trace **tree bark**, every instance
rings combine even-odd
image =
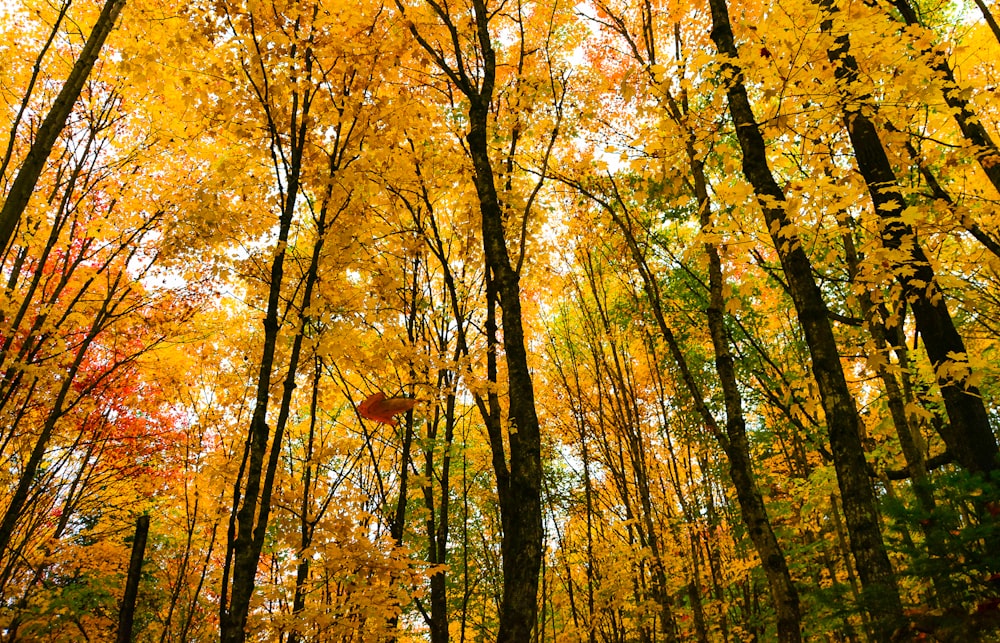
[[[503,532],[502,541],[504,588],[501,607],[498,643],[522,643],[529,640],[536,621],[538,583],[541,561],[542,530],[541,509],[541,463],[540,430],[534,404],[534,391],[528,366],[521,316],[519,276],[512,267],[507,249],[500,206],[489,156],[487,121],[489,102],[485,96],[471,101],[469,112],[470,128],[467,138],[475,172],[475,181],[482,219],[483,244],[486,267],[493,277],[500,309],[510,402],[508,435],[509,451],[509,478],[506,486],[499,486]],[[477,2],[477,17],[482,35],[486,28],[485,6]],[[491,47],[484,56],[487,67],[491,69],[495,62]],[[480,39],[484,48],[490,47],[488,33]]]
[[[237,481],[234,491],[234,511],[222,590],[231,590],[229,602],[225,603],[225,593],[220,602],[220,629],[222,642],[241,643],[247,638],[245,629],[259,561],[265,540],[271,506],[271,497],[280,454],[280,447],[289,415],[304,335],[305,320],[301,320],[293,339],[273,434],[269,444],[271,430],[266,420],[270,396],[270,381],[275,368],[274,357],[280,326],[278,322],[278,293],[281,288],[284,250],[279,250],[273,260],[268,311],[265,320],[265,336],[264,353],[258,377],[258,387],[255,411],[251,421],[245,482],[242,495],[239,487],[244,478]],[[325,223],[322,215],[318,224],[317,239],[307,271],[300,310],[308,310],[318,275],[318,266],[324,239]],[[282,221],[282,235],[287,240],[287,228]],[[288,184],[297,188],[297,178]],[[231,583],[227,574],[231,570]]]
[[[730,464],[730,476],[736,489],[743,520],[763,565],[776,615],[779,642],[790,643],[801,641],[801,613],[798,592],[792,580],[783,551],[773,530],[754,474],[742,402],[733,359],[725,327],[722,265],[717,247],[712,243],[705,243],[705,249],[709,262],[709,304],[706,312],[715,355],[715,365],[723,392],[726,415],[726,440],[721,441]],[[711,224],[710,203],[702,164],[693,153],[693,146],[689,145],[697,195],[700,206],[702,228],[708,228]]]
[[[840,86],[844,123],[849,135],[859,169],[865,181],[880,223],[882,244],[888,251],[893,272],[911,306],[917,327],[940,388],[949,420],[941,426],[940,433],[948,448],[967,471],[988,475],[997,469],[1000,453],[981,394],[978,388],[947,373],[947,364],[966,359],[966,347],[954,324],[943,293],[938,284],[934,270],[917,239],[917,233],[902,217],[906,204],[896,176],[873,123],[865,114],[864,106],[870,102],[866,96],[855,96],[850,88],[858,85],[858,66],[850,51],[849,35],[836,35],[835,46],[829,52],[829,58],[835,65],[835,75]],[[831,0],[824,0],[820,5],[829,11],[834,10]],[[1000,180],[1000,165],[985,163],[984,167],[996,168]],[[823,30],[830,32],[832,20],[825,20]]]
[[[780,260],[798,318],[806,338],[826,420],[830,443],[853,554],[867,598],[865,608],[872,617],[878,640],[888,640],[895,626],[902,618],[902,608],[895,577],[881,534],[876,496],[867,472],[867,465],[860,435],[862,424],[847,384],[825,302],[813,276],[812,267],[787,213],[785,196],[772,175],[766,156],[766,145],[753,115],[740,68],[735,63],[738,57],[725,0],[710,0],[713,23],[711,36],[721,54],[729,58],[723,65],[729,108],[743,155],[743,173],[753,187]]]
[[[266,538],[274,483],[278,468],[284,431],[289,418],[301,353],[309,322],[308,314],[319,276],[319,267],[328,228],[344,208],[330,209],[335,175],[348,163],[342,153],[327,153],[328,173],[316,223],[314,242],[302,279],[293,292],[301,288],[300,299],[287,301],[283,289],[290,231],[296,215],[298,195],[302,188],[303,157],[310,140],[310,128],[313,124],[312,105],[318,91],[314,71],[313,30],[302,44],[290,47],[288,64],[295,72],[290,84],[294,89],[287,98],[287,114],[276,114],[281,108],[273,104],[267,89],[268,76],[263,61],[257,58],[264,81],[257,80],[249,68],[243,70],[258,100],[266,123],[275,174],[280,177],[277,239],[267,281],[268,289],[262,350],[257,377],[255,399],[242,463],[233,488],[233,499],[219,603],[220,635],[223,643],[243,643],[246,639],[246,626],[259,562]],[[268,422],[272,383],[282,368],[275,360],[283,324],[291,342],[272,429]],[[347,148],[349,133],[336,141],[338,150]],[[299,37],[301,19],[294,21],[294,37]],[[287,122],[286,130],[278,125]]]
[[[98,58],[104,43],[125,4],[125,0],[107,0],[68,77],[38,130],[35,139],[19,169],[0,211],[0,256],[4,253],[9,245],[22,215],[28,203],[47,160]]]
[[[125,590],[119,615],[116,643],[130,643],[132,639],[133,624],[143,561],[150,522],[150,517],[146,515],[138,516],[127,576]]]
[[[487,309],[488,377],[495,382],[497,377],[495,358],[497,332],[495,310],[499,306],[503,346],[506,363],[509,403],[506,453],[502,433],[499,400],[495,393],[488,393],[488,402],[477,401],[487,426],[498,490],[498,497],[503,531],[501,545],[504,586],[500,605],[498,643],[523,643],[530,640],[536,626],[538,586],[542,552],[541,460],[540,429],[536,413],[532,380],[528,366],[521,314],[519,271],[511,262],[489,149],[489,116],[494,97],[497,64],[489,22],[494,13],[486,5],[486,0],[472,0],[471,27],[474,31],[471,40],[478,46],[476,63],[468,62],[458,40],[458,27],[446,5],[427,2],[452,35],[453,51],[447,56],[422,37],[414,23],[409,23],[411,34],[468,102],[469,129],[466,136],[481,217],[481,228],[487,286]],[[397,9],[405,15],[406,7],[398,0]]]
[[[318,357],[314,361],[314,368],[309,413],[309,424],[303,460],[302,487],[299,509],[299,561],[296,567],[296,575],[293,594],[292,613],[298,621],[306,605],[307,584],[310,572],[310,558],[307,552],[312,543],[315,527],[320,518],[313,509],[312,499],[314,455],[316,427],[319,414],[319,393],[322,362]],[[297,630],[289,633],[288,643],[299,643],[304,637]]]
[[[242,643],[246,637],[245,629],[270,513],[273,483],[277,468],[284,428],[290,413],[291,396],[296,386],[296,376],[304,335],[305,319],[300,319],[293,339],[272,439],[267,417],[271,393],[271,381],[276,371],[275,356],[281,324],[279,320],[286,248],[300,184],[301,163],[309,101],[304,101],[299,128],[293,137],[290,165],[286,175],[286,186],[279,223],[278,246],[275,251],[270,272],[268,301],[264,324],[264,341],[258,376],[254,411],[251,420],[245,459],[234,488],[233,507],[229,530],[229,540],[220,599],[220,635],[223,643]],[[306,275],[300,310],[308,310],[318,275],[318,266],[323,244],[326,222],[326,207],[325,203],[317,224],[317,236]],[[281,140],[274,134],[274,145]]]
[[[921,51],[922,55],[933,60],[927,64],[944,79],[942,95],[962,133],[968,142],[974,146],[974,154],[981,167],[995,189],[1000,193],[1000,153],[994,141],[971,108],[969,101],[963,96],[951,66],[943,54],[935,53],[928,47]],[[909,0],[891,0],[891,4],[896,8],[907,25],[922,28],[918,15]],[[1000,32],[987,6],[980,0],[975,0],[983,13],[1000,43]]]

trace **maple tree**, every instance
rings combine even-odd
[[[1000,627],[997,425],[1000,241],[996,82],[1000,36],[989,4],[818,0],[666,2],[525,0],[263,1],[50,3],[22,0],[0,7],[3,154],[0,182],[0,640],[185,641],[524,641],[989,640]]]

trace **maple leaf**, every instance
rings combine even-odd
[[[358,407],[358,412],[363,418],[394,426],[398,423],[393,416],[408,411],[416,406],[417,400],[412,398],[396,397],[386,398],[384,393],[376,392],[365,399]]]

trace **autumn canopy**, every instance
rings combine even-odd
[[[10,0],[0,10],[0,641],[575,643],[1000,641],[1000,31],[991,0],[695,0],[195,0]]]

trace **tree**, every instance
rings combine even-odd
[[[902,285],[903,293],[910,305],[944,400],[950,422],[941,425],[941,434],[953,455],[968,471],[989,475],[999,466],[1000,452],[979,389],[964,377],[955,377],[954,370],[968,360],[965,344],[954,323],[944,294],[914,229],[904,218],[906,201],[874,125],[865,113],[872,109],[869,96],[858,92],[860,81],[857,61],[851,53],[849,34],[837,34],[828,55],[835,66],[835,74],[841,96],[844,124],[848,132],[856,161],[863,176],[880,223],[880,236],[893,273]],[[966,126],[962,130],[986,150],[990,149],[981,126]],[[967,122],[968,109],[959,107],[957,114],[961,122]],[[824,20],[823,29],[828,32],[832,29],[833,17]],[[828,2],[823,5],[825,11],[836,14],[834,7]],[[980,159],[984,166],[993,167],[992,161]]]
[[[863,586],[869,594],[867,608],[875,624],[876,636],[885,641],[902,618],[902,609],[894,574],[882,538],[874,492],[868,476],[860,435],[861,423],[847,385],[825,303],[812,275],[812,269],[787,214],[784,194],[774,179],[767,162],[765,143],[752,112],[740,69],[735,63],[728,61],[722,63],[730,112],[743,154],[743,172],[753,186],[781,261],[786,280],[809,346],[814,376],[819,386],[853,554]],[[713,24],[712,37],[721,54],[735,61],[738,57],[725,0],[714,0],[711,4]]]
[[[273,490],[279,472],[282,440],[290,417],[303,349],[311,329],[327,235],[353,200],[353,185],[340,177],[354,161],[368,130],[369,113],[355,108],[374,84],[373,57],[366,61],[342,53],[331,33],[338,26],[315,4],[286,8],[234,4],[221,6],[220,20],[232,31],[235,57],[224,63],[240,69],[241,77],[235,79],[230,112],[235,119],[250,118],[259,125],[271,166],[268,170],[277,196],[275,234],[264,233],[270,249],[260,263],[270,266],[259,277],[265,286],[263,332],[253,412],[232,498],[233,508],[227,536],[227,551],[220,596],[220,628],[223,641],[244,641],[256,576],[267,536]],[[359,16],[351,34],[369,38],[380,22],[375,16]],[[293,340],[286,352],[278,338],[290,332]],[[281,381],[281,392],[276,396],[271,384]],[[358,74],[358,64],[368,73]]]
[[[47,160],[70,115],[112,29],[118,16],[125,5],[125,0],[107,0],[63,86],[37,131],[28,153],[19,165],[17,174],[10,186],[0,210],[0,253],[6,252]],[[12,127],[3,166],[6,170],[20,123],[20,118],[28,104],[43,58],[53,37],[58,29],[69,3],[67,2],[54,25],[49,40],[39,53],[32,78],[22,100],[18,116]]]
[[[990,25],[946,5],[785,0],[781,3],[427,0],[343,3],[284,0],[171,5],[153,0],[130,2],[71,101],[68,78],[108,4],[19,1],[0,8],[0,129],[9,134],[0,162],[4,196],[29,193],[0,258],[0,628],[4,641],[98,639],[131,616],[136,640],[479,641],[611,643],[669,641],[988,639],[998,628],[994,428],[1000,376],[1000,263],[994,170],[997,106],[992,99],[1000,43]],[[139,515],[151,516],[141,575],[128,576],[130,540]]]
[[[467,104],[468,131],[466,137],[481,218],[483,251],[486,273],[486,330],[488,346],[488,379],[497,382],[496,354],[499,342],[496,309],[500,308],[509,401],[508,425],[505,437],[499,395],[492,391],[478,403],[488,429],[503,526],[502,542],[504,585],[498,641],[527,641],[535,626],[542,540],[541,475],[541,437],[523,329],[520,280],[526,249],[526,229],[540,181],[522,206],[520,240],[516,257],[513,261],[504,221],[513,204],[504,203],[499,195],[490,142],[490,115],[496,100],[498,69],[491,22],[501,14],[489,9],[484,0],[473,0],[468,28],[447,6],[428,1],[433,27],[425,27],[411,16],[418,10],[396,3],[401,14],[408,19],[411,33],[449,83],[462,94]],[[530,45],[525,39],[524,21],[538,8],[518,5],[510,25],[520,30],[520,50],[516,59],[519,71],[528,63]],[[511,157],[518,144],[519,130],[516,124],[510,132]],[[558,131],[558,117],[552,129],[552,142]],[[507,164],[508,178],[513,165]]]

